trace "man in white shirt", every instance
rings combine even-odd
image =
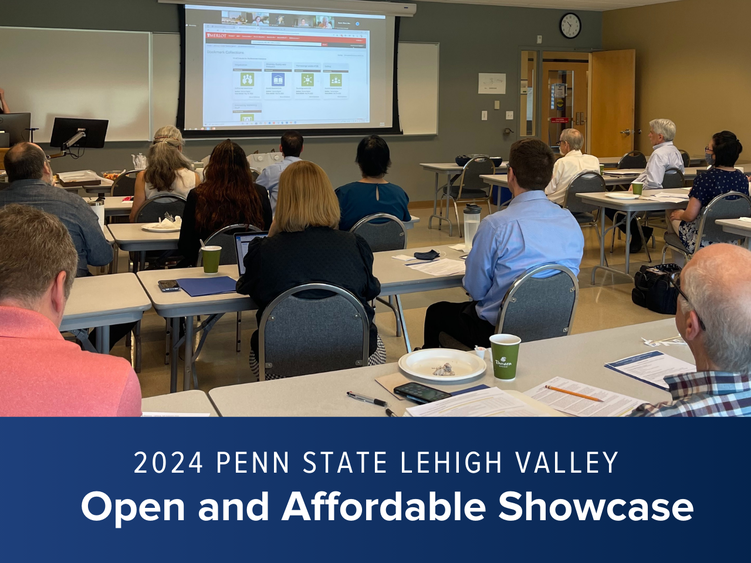
[[[592,171],[599,172],[599,162],[596,157],[582,153],[583,137],[579,131],[573,128],[567,128],[562,131],[559,141],[560,153],[564,156],[555,162],[552,179],[545,189],[545,193],[551,201],[563,207],[566,197],[566,192],[572,180],[580,173],[586,171]]]
[[[668,119],[655,119],[650,122],[650,131],[648,136],[653,147],[653,152],[648,161],[645,171],[632,182],[642,182],[644,189],[661,189],[666,170],[670,168],[677,168],[684,172],[683,160],[679,150],[672,144],[676,133],[675,123]],[[637,224],[636,219],[631,222],[632,239],[630,245],[630,252],[635,253],[642,249],[643,243]],[[652,227],[643,227],[645,241],[650,239],[653,231]],[[606,209],[606,214],[612,221],[616,210]],[[619,225],[620,231],[625,232],[625,224]]]
[[[643,183],[645,189],[661,189],[665,171],[670,168],[677,168],[684,172],[683,160],[679,150],[674,146],[673,141],[676,131],[676,125],[669,119],[655,119],[650,122],[650,132],[648,136],[653,147],[653,152],[648,161],[645,171],[633,181]]]

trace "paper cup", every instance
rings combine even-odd
[[[635,195],[639,195],[641,196],[643,192],[643,183],[641,182],[634,182],[630,185],[632,186],[632,190]]]
[[[219,265],[222,248],[221,246],[206,246],[201,248],[202,254],[204,273],[209,274],[217,274]]]
[[[521,339],[515,335],[505,334],[497,334],[490,337],[492,353],[492,361],[494,376],[498,379],[506,381],[510,381],[515,379],[517,366],[519,347]]]
[[[599,166],[600,170],[600,175],[604,175],[605,166],[604,164],[600,164]]]

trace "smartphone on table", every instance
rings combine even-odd
[[[163,292],[168,292],[179,291],[180,287],[176,280],[159,280],[158,283],[159,289]]]
[[[411,382],[406,384],[401,385],[394,388],[394,393],[418,404],[425,404],[451,397],[451,394],[416,382]]]

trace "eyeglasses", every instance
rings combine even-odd
[[[696,314],[700,324],[702,330],[706,331],[706,327],[701,318],[699,317],[698,312],[687,296],[682,290],[680,286],[680,272],[675,272],[669,276],[669,280],[679,293],[686,301],[689,304]]]
[[[704,149],[706,153],[713,153],[713,149],[706,145]]]

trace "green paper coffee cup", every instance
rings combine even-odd
[[[202,254],[204,273],[209,274],[217,274],[219,265],[222,248],[221,246],[206,246],[201,248]]]
[[[515,379],[517,366],[519,347],[521,339],[515,335],[505,334],[497,334],[490,337],[492,353],[492,361],[494,376],[498,379],[506,381],[510,381]]]
[[[641,182],[634,182],[631,184],[633,192],[636,195],[642,195],[643,191],[643,183]]]
[[[600,164],[599,169],[600,167],[600,175],[604,175],[605,166],[604,164]]]

